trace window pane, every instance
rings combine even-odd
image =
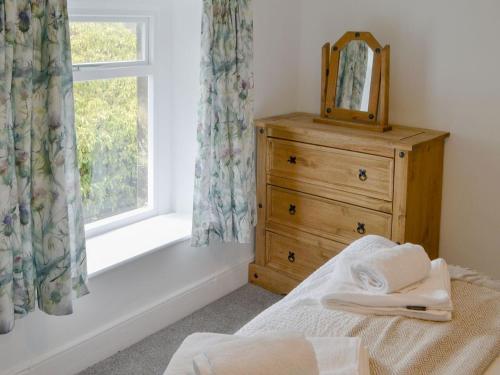
[[[102,22],[70,21],[70,34],[72,49],[72,54],[73,64],[141,61],[145,60],[143,44],[143,36],[145,28],[143,22]]]
[[[128,77],[82,82],[74,83],[76,121],[80,170],[85,220],[86,224],[91,222],[146,206],[148,202],[148,167],[147,162],[148,116],[147,112],[148,84],[147,77]]]

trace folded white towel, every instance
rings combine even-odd
[[[390,294],[376,294],[361,288],[356,284],[343,278],[332,277],[320,292],[320,300],[323,306],[328,308],[365,314],[384,315],[401,315],[409,317],[438,321],[450,321],[452,308],[450,278],[446,262],[442,259],[437,259],[431,262],[431,270],[428,277],[420,283]],[[338,272],[342,275],[342,269]]]
[[[251,375],[280,374],[300,375],[304,374],[317,375],[319,372],[313,347],[311,343],[301,336],[273,336],[249,338],[244,337],[226,341],[204,348],[203,352],[193,357],[193,368],[196,375]]]
[[[300,334],[284,333],[275,332],[251,337],[205,333],[198,333],[188,336],[174,355],[164,375],[217,375],[234,374],[243,375],[247,374],[258,375],[288,375],[292,374],[309,375],[369,375],[369,362],[367,350],[361,343],[359,338],[340,337],[306,338]]]
[[[338,265],[344,267],[349,267],[351,277],[352,281],[363,289],[376,293],[392,293],[422,280],[428,276],[431,268],[431,261],[422,246],[408,243],[402,245],[380,248],[367,255],[355,260],[347,262],[341,260]]]
[[[319,375],[370,375],[369,362],[369,358],[368,351],[359,338],[337,337],[316,337],[307,339],[312,345],[315,353]]]

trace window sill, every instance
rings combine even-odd
[[[87,267],[89,277],[93,277],[143,256],[147,254],[158,250],[167,246],[171,246],[182,241],[189,239],[191,235],[191,215],[172,214],[156,216],[112,231],[89,239],[87,241]]]

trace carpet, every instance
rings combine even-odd
[[[193,332],[210,332],[230,334],[235,332],[266,308],[279,301],[283,297],[267,291],[251,284],[247,284],[243,287],[201,309],[168,327],[152,335],[81,372],[80,375],[158,375],[163,373],[169,362],[171,357],[185,338]]]

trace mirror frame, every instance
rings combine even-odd
[[[326,57],[323,55],[323,64],[328,66],[327,73],[327,89],[326,87],[324,110],[322,109],[322,116],[328,118],[341,120],[371,122],[376,123],[378,116],[379,98],[381,82],[382,58],[383,48],[370,32],[359,32],[351,31],[344,34],[331,48],[331,53],[328,47],[329,56],[329,65],[325,62]],[[336,107],[336,94],[341,50],[351,41],[364,41],[373,51],[374,61],[373,59],[372,75],[368,107],[368,111],[362,111],[345,109]]]

